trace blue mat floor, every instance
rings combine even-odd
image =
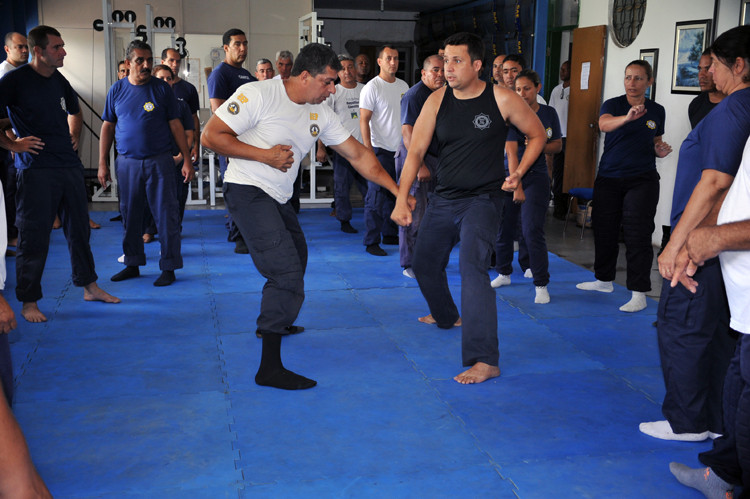
[[[382,497],[615,498],[703,497],[677,483],[667,469],[671,459],[698,466],[697,454],[711,445],[657,441],[638,432],[638,423],[659,419],[663,389],[655,332],[656,302],[636,315],[617,311],[630,293],[618,285],[612,294],[578,292],[574,284],[592,278],[591,272],[550,254],[550,305],[534,305],[534,285],[517,270],[512,285],[497,290],[502,376],[479,385],[461,386],[451,378],[460,372],[460,327],[445,331],[416,321],[428,311],[415,281],[401,275],[396,247],[386,246],[388,257],[368,256],[358,235],[343,234],[325,209],[312,209],[299,215],[309,246],[306,300],[297,323],[306,327],[305,333],[285,338],[282,350],[285,365],[319,382],[314,389],[291,393],[254,384],[261,343],[254,333],[263,282],[247,255],[237,255],[226,241],[224,211],[186,211],[183,235],[184,267],[171,287],[157,289],[159,243],[146,245],[148,261],[139,278],[113,284],[108,278],[120,270],[121,224],[109,221],[112,212],[91,212],[104,227],[91,233],[100,286],[124,300],[118,305],[83,302],[82,291],[71,284],[67,248],[61,231],[54,231],[39,305],[50,321],[39,325],[24,322],[14,296],[15,262],[9,258],[6,296],[19,317],[19,328],[10,335],[16,378],[15,412],[27,438],[35,463],[54,496],[63,498]],[[456,250],[447,270],[455,298],[461,298]],[[355,210],[353,225],[362,230],[362,210]]]

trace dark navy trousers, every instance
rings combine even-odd
[[[535,286],[546,286],[549,282],[549,262],[544,230],[544,226],[549,199],[549,179],[546,172],[529,172],[522,178],[522,184],[526,198],[525,202],[519,205],[514,203],[512,193],[503,193],[502,200],[504,207],[500,228],[497,235],[495,247],[496,255],[496,269],[499,274],[508,275],[512,274],[513,246],[514,235],[517,235],[519,244],[519,263],[524,271],[531,267]]]
[[[93,256],[89,244],[90,232],[87,200],[82,166],[69,168],[33,168],[17,170],[16,215],[16,225],[19,231],[16,261],[16,296],[20,302],[35,302],[42,298],[41,280],[47,257],[53,222],[59,210],[64,235],[68,243],[72,270],[72,280],[75,286],[85,286],[97,281]]]
[[[134,159],[119,155],[116,159],[116,167],[119,184],[120,206],[124,226],[123,249],[125,257],[124,263],[129,266],[141,266],[146,264],[143,239],[143,225],[145,206],[149,207],[158,229],[161,252],[159,267],[162,271],[182,268],[179,210],[174,162],[170,152],[145,159]]]
[[[430,195],[434,190],[436,184],[435,175],[438,160],[437,157],[430,155],[425,155],[424,162],[431,174],[430,180],[425,182],[421,182],[415,179],[409,191],[410,195],[414,196],[416,203],[415,209],[412,212],[412,222],[408,227],[399,226],[399,247],[400,265],[404,268],[408,268],[412,266],[414,248],[421,223],[424,216]],[[400,179],[401,174],[408,152],[402,143],[400,146],[395,158],[395,166],[396,176]]]
[[[350,221],[352,217],[352,206],[350,196],[351,185],[355,183],[364,200],[366,197],[368,187],[366,179],[354,169],[350,163],[342,156],[334,151],[333,153],[333,165],[334,195],[336,218],[340,221]]]
[[[231,213],[228,213],[227,219],[225,222],[225,226],[228,231],[228,235],[227,240],[230,242],[235,242],[240,235],[240,231],[234,222]],[[223,180],[226,171],[228,166],[228,158],[225,156],[219,155],[220,178]]]
[[[657,313],[657,336],[666,391],[661,411],[676,433],[700,433],[707,431],[722,433],[722,393],[726,371],[735,348],[735,338],[730,334],[729,321],[729,310],[718,257],[706,262],[696,273],[694,278],[698,283],[697,292],[693,294],[681,285],[672,288],[668,280],[664,280]]]
[[[724,421],[723,436],[713,441],[713,448],[709,451],[699,454],[699,458],[702,463],[712,468],[716,474],[726,482],[736,485],[743,485],[746,493],[750,485],[750,339],[747,334],[740,334],[733,357],[726,374],[723,401]]]
[[[364,211],[365,217],[366,232],[363,241],[364,245],[379,244],[382,236],[395,236],[399,233],[397,227],[390,217],[395,204],[395,198],[388,190],[368,180],[368,188],[365,200],[365,207]],[[395,152],[380,148],[373,148],[378,160],[389,175],[396,181],[395,164]]]
[[[417,238],[412,267],[421,291],[427,302],[431,314],[440,328],[451,328],[460,316],[462,320],[462,361],[464,366],[471,366],[480,361],[495,367],[499,362],[496,295],[490,284],[490,280],[487,272],[499,223],[499,195],[484,194],[468,198],[449,200],[432,193]],[[462,311],[460,315],[448,286],[446,270],[452,248],[461,240],[459,255]]]
[[[12,406],[12,402],[14,389],[12,361],[9,344],[8,335],[0,333],[0,380],[6,400],[9,406]]]
[[[659,196],[659,175],[655,170],[638,176],[618,178],[597,177],[594,184],[592,219],[595,243],[595,278],[602,281],[611,281],[615,279],[619,245],[620,224],[622,225],[626,250],[627,271],[626,286],[631,291],[647,292],[651,290],[650,272],[653,261],[653,248],[651,238],[655,228],[654,219]]]
[[[280,204],[258,187],[231,183],[224,183],[223,189],[225,202],[247,245],[251,256],[257,270],[266,280],[262,293],[261,308],[257,321],[257,328],[264,333],[287,334],[286,328],[294,324],[304,300],[304,278],[307,262],[308,252],[305,238],[291,203]]]

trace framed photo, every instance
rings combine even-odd
[[[651,100],[655,100],[655,96],[657,75],[657,70],[659,49],[654,48],[652,49],[644,49],[640,50],[640,60],[643,60],[647,62],[651,65],[653,74],[653,83],[646,91],[645,97]]]
[[[740,20],[739,25],[750,25],[750,0],[742,0],[741,5],[740,16]]]
[[[711,25],[711,19],[676,23],[672,75],[671,92],[678,94],[700,94],[698,79],[698,66],[701,54],[708,45],[710,39]]]

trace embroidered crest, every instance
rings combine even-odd
[[[492,123],[490,117],[483,113],[479,113],[481,114],[476,115],[473,121],[473,124],[476,129],[483,130],[488,129]]]
[[[151,102],[149,101],[144,104],[143,109],[148,112],[150,112],[154,110],[155,109],[155,105]]]
[[[66,98],[62,97],[60,99],[60,104],[63,111],[67,113],[67,111],[65,99]]]
[[[320,129],[318,125],[316,124],[312,124],[310,127],[310,133],[312,137],[316,137],[319,135],[320,131]]]
[[[652,120],[648,120],[646,123],[647,127],[653,130],[654,129],[656,128],[656,125],[654,121]]]
[[[351,117],[353,120],[357,120],[359,117],[357,112],[351,112]]]
[[[547,127],[549,128],[546,128],[546,132],[547,138],[548,140],[552,138],[553,131],[552,131],[551,127]]]
[[[239,112],[239,106],[236,102],[232,102],[228,104],[227,109],[229,113],[233,115],[237,115]]]

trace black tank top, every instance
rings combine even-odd
[[[508,128],[497,106],[492,85],[486,84],[485,90],[476,98],[464,100],[456,99],[451,87],[447,86],[436,120],[435,133],[438,143],[439,162],[436,174],[436,194],[448,199],[458,199],[493,192],[500,192],[505,175],[504,168],[504,148]]]

